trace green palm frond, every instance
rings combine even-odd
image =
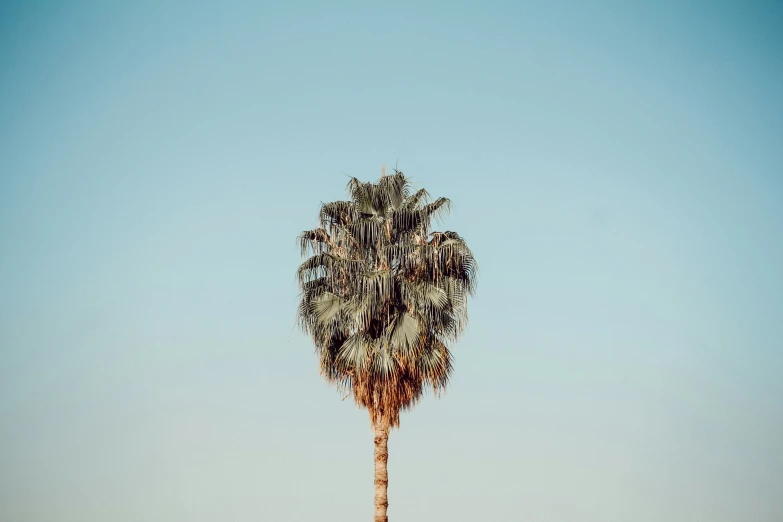
[[[310,301],[310,309],[317,322],[322,325],[327,325],[337,317],[343,309],[344,301],[341,297],[330,292],[324,292]]]
[[[376,343],[364,333],[359,332],[345,340],[338,351],[335,363],[340,369],[346,372],[364,372],[370,361],[372,352]]]
[[[413,355],[419,344],[422,326],[417,318],[413,315],[405,312],[396,315],[392,321],[387,325],[387,341],[394,351],[398,351],[407,355]]]

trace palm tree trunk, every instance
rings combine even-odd
[[[375,508],[374,522],[388,522],[387,514],[388,500],[387,496],[388,478],[387,470],[389,425],[388,422],[380,420],[374,424],[374,474],[375,496],[374,504]]]

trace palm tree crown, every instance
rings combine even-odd
[[[456,232],[431,232],[431,222],[448,211],[451,202],[445,198],[431,200],[424,189],[412,192],[410,181],[400,171],[383,177],[376,183],[364,183],[353,177],[347,185],[350,200],[322,204],[319,215],[319,227],[302,233],[299,238],[302,256],[307,258],[297,271],[301,299],[298,310],[298,320],[303,330],[312,336],[320,361],[320,371],[327,380],[347,390],[358,404],[369,411],[372,423],[398,427],[400,412],[412,407],[428,389],[438,393],[446,386],[452,367],[452,358],[448,345],[459,337],[467,322],[467,297],[475,291],[477,264],[465,241]]]

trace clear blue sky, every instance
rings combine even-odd
[[[783,519],[783,42],[781,2],[576,2],[440,3],[215,3],[210,7],[158,2],[31,2],[0,6],[0,519],[10,522],[362,521],[372,514],[372,437],[367,417],[320,380],[309,340],[295,330],[297,233],[314,225],[319,202],[343,198],[346,175],[375,179],[383,162],[399,167],[434,195],[452,197],[456,207],[445,227],[466,236],[481,265],[479,296],[471,304],[471,326],[456,350],[456,371],[450,392],[404,416],[390,443],[390,517],[393,521],[680,522],[778,522]]]

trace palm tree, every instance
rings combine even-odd
[[[352,177],[347,185],[350,200],[322,204],[319,215],[319,227],[302,233],[299,237],[302,256],[307,258],[298,269],[297,276],[301,297],[297,318],[302,329],[312,337],[320,360],[320,371],[324,378],[350,394],[359,406],[367,409],[374,431],[375,483],[375,522],[387,522],[387,443],[390,429],[399,426],[400,412],[412,408],[428,389],[439,395],[447,384],[453,366],[449,344],[457,340],[467,323],[467,297],[475,291],[477,264],[465,241],[456,232],[431,232],[431,222],[448,211],[451,202],[445,198],[431,200],[424,188],[412,193],[410,181],[396,169],[392,175],[383,175],[377,183],[363,183]]]

